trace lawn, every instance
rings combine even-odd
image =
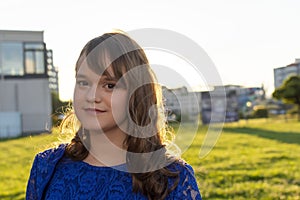
[[[292,120],[287,122],[279,120],[254,120],[242,121],[234,123],[226,124],[221,135],[213,149],[206,157],[200,159],[198,155],[205,135],[207,131],[207,126],[201,126],[191,146],[183,153],[182,157],[193,166],[203,199],[294,199],[300,199],[300,123]],[[57,140],[57,133],[52,134],[44,134],[37,136],[0,141],[0,199],[24,199],[27,180],[34,155],[38,152],[50,146],[53,142]],[[186,138],[192,138],[193,134],[186,131]]]
[[[25,192],[27,181],[32,163],[35,154],[40,151],[45,149],[56,141],[56,134],[42,134],[40,135],[31,137],[27,137],[9,140],[4,141],[0,141],[0,199],[25,199]]]

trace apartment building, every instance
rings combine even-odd
[[[52,60],[52,51],[47,49],[44,40],[43,31],[18,31],[0,30],[0,138],[6,138],[15,137],[32,133],[46,131],[51,128],[51,91],[58,91],[57,69],[54,68]]]
[[[275,68],[274,71],[274,84],[275,88],[277,88],[281,86],[288,77],[296,75],[300,75],[300,59],[295,59],[295,62],[283,67]]]
[[[200,102],[201,100],[201,93],[199,92],[189,92],[186,87],[184,87],[173,89],[169,89],[165,87],[163,87],[163,94],[165,102],[165,106],[168,113],[168,116],[169,120],[193,121],[198,120],[200,112],[201,106]],[[177,118],[179,117],[180,119]]]

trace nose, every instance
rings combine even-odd
[[[90,87],[88,91],[87,90],[86,98],[88,102],[96,103],[100,103],[101,101],[101,96],[100,91],[97,91],[98,86],[97,88],[97,86],[92,86],[94,87]]]

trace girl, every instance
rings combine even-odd
[[[75,127],[73,139],[69,143],[60,145],[56,148],[40,153],[35,157],[27,187],[26,199],[159,199],[202,199],[195,179],[192,167],[180,159],[173,156],[167,151],[167,142],[170,137],[170,132],[166,129],[162,100],[161,87],[156,83],[156,78],[149,65],[146,55],[140,46],[132,39],[124,33],[120,32],[107,33],[88,42],[83,49],[76,64],[76,82],[73,102],[74,112],[67,116],[61,126],[65,128]]]

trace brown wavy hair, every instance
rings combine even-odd
[[[166,148],[166,141],[172,136],[167,127],[163,110],[162,93],[161,88],[157,83],[155,75],[151,69],[147,58],[142,48],[132,39],[126,34],[121,32],[108,33],[93,39],[86,44],[82,50],[76,64],[76,72],[85,61],[93,71],[99,74],[105,73],[106,68],[103,66],[111,66],[117,79],[120,79],[124,73],[143,65],[142,70],[138,70],[134,73],[129,73],[126,78],[126,88],[132,93],[130,97],[128,108],[129,118],[132,124],[128,124],[127,135],[123,146],[127,147],[126,164],[132,176],[133,184],[133,192],[140,192],[150,199],[165,199],[170,192],[175,189],[179,181],[179,172],[166,166],[157,166],[158,161],[179,162],[178,159],[168,154]],[[82,160],[86,158],[89,153],[86,146],[83,143],[81,127],[79,123],[78,130],[74,129],[75,135],[66,148],[66,155],[75,160]],[[78,124],[75,119],[74,113],[70,113],[62,123],[61,126],[70,128],[74,124]],[[150,153],[158,150],[161,150],[159,156],[153,156],[149,158],[140,157],[138,161],[131,157],[136,153]],[[140,164],[145,165],[145,169],[154,169],[138,173],[134,173],[134,168]],[[169,179],[174,179],[173,184],[169,183]]]

